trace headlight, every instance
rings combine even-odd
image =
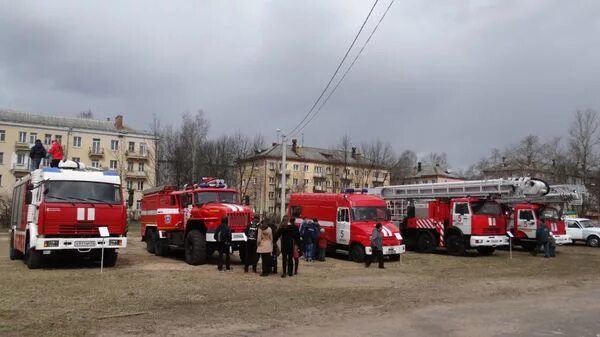
[[[59,245],[59,241],[57,240],[50,240],[48,241],[44,241],[44,247],[58,247]]]
[[[395,236],[397,240],[402,240],[402,237],[400,233],[395,233]]]
[[[111,239],[110,241],[109,239],[109,246],[120,246],[122,241],[122,240],[115,239]]]

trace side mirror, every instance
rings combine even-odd
[[[134,199],[134,193],[133,189],[129,189],[128,192],[128,197],[127,204],[130,209],[133,205]]]
[[[29,190],[26,192],[25,199],[25,204],[29,205],[30,204],[32,203],[33,194],[31,190]]]

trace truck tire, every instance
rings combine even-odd
[[[9,250],[9,256],[10,260],[22,259],[22,254],[17,250],[14,247],[14,235],[15,235],[14,231],[11,231],[11,234]]]
[[[353,244],[351,248],[349,256],[350,260],[356,262],[361,263],[365,261],[365,251],[361,244]]]
[[[424,253],[428,253],[433,251],[435,249],[436,245],[436,240],[434,236],[431,232],[427,231],[423,231],[419,236],[417,242],[417,248],[418,252]]]
[[[592,235],[593,236],[589,236],[587,240],[587,245],[591,247],[599,247],[600,245],[600,239],[598,236]]]
[[[148,229],[147,228],[145,237],[146,245],[146,249],[149,253],[153,254],[155,253],[156,245],[156,240],[157,234],[155,230],[153,229]]]
[[[117,264],[116,263],[118,257],[118,252],[114,249],[105,249],[104,254],[104,267],[113,267]]]
[[[462,236],[459,234],[451,234],[447,237],[446,242],[446,244],[447,250],[450,255],[459,256],[460,256],[464,255],[466,250],[465,243]]]
[[[524,250],[530,252],[534,250],[536,246],[536,243],[532,242],[523,242],[522,241],[521,246],[523,249]]]
[[[29,248],[29,242],[26,242],[25,254],[25,258],[24,260],[26,264],[29,269],[37,269],[41,267],[42,265],[42,260],[43,256],[42,252],[39,251],[34,248]]]
[[[156,240],[155,241],[155,255],[163,257],[168,255],[169,251],[168,239],[158,239]]]
[[[483,256],[489,256],[493,254],[495,250],[495,247],[477,247],[476,249],[479,254]]]
[[[193,265],[197,265],[202,264],[206,262],[206,240],[204,234],[198,230],[191,230],[186,236],[184,245],[185,251],[185,260],[188,264]]]

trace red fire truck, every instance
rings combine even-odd
[[[451,255],[464,255],[467,249],[474,248],[482,255],[491,255],[498,246],[508,245],[507,228],[507,221],[503,206],[495,199],[507,196],[521,197],[546,195],[549,189],[546,183],[536,179],[521,178],[517,179],[503,179],[442,183],[389,186],[374,189],[370,192],[379,195],[386,200],[393,218],[400,227],[408,248],[422,252],[430,252],[443,246]]]
[[[100,248],[104,247],[104,266],[114,266],[117,260],[117,249],[126,247],[127,239],[126,209],[122,191],[120,178],[117,172],[81,169],[80,164],[68,161],[61,164],[59,168],[43,168],[34,171],[16,184],[13,191],[13,204],[10,227],[10,259],[22,258],[30,269],[42,267],[45,255],[56,255],[60,253],[75,253],[100,259]],[[106,238],[100,237],[99,227],[107,227],[110,237]]]
[[[203,178],[201,184],[187,185],[180,191],[171,186],[163,186],[144,191],[142,202],[141,232],[142,240],[146,242],[146,250],[158,256],[166,256],[170,249],[178,249],[183,248],[185,252],[185,260],[188,264],[195,265],[205,263],[207,256],[212,254],[216,249],[214,232],[221,222],[223,217],[227,217],[232,231],[233,250],[240,250],[240,256],[243,261],[243,250],[239,249],[242,243],[246,241],[245,227],[251,220],[253,215],[251,209],[240,204],[238,192],[234,189],[229,189],[223,180],[211,178]]]
[[[288,213],[296,218],[297,225],[301,222],[303,217],[310,219],[316,218],[322,228],[324,228],[328,243],[328,250],[344,254],[348,254],[351,260],[358,262],[364,261],[365,254],[368,255],[372,254],[370,243],[370,236],[377,222],[383,223],[383,252],[385,256],[389,256],[391,260],[399,260],[400,254],[404,253],[405,249],[399,230],[390,220],[385,201],[378,197],[366,194],[366,190],[356,192],[352,189],[348,189],[343,193],[339,194],[323,193],[294,193],[290,195]]]

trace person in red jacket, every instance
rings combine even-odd
[[[320,230],[318,241],[318,260],[321,261],[325,261],[326,250],[327,246],[327,239],[325,235],[325,231],[322,227]]]
[[[49,153],[52,157],[52,161],[51,159],[50,167],[58,167],[59,162],[64,159],[63,158],[64,154],[63,153],[63,149],[61,145],[58,141],[54,140],[49,150],[48,151],[48,155]]]

